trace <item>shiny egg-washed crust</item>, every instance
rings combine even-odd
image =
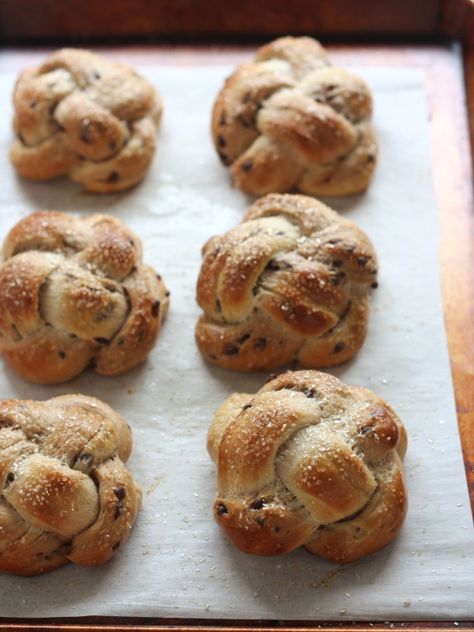
[[[374,132],[371,125],[372,101],[368,87],[362,79],[340,68],[330,66],[323,48],[316,40],[306,37],[283,37],[259,48],[254,62],[243,64],[228,78],[215,103],[212,118],[212,133],[215,146],[223,164],[229,166],[235,185],[245,192],[256,195],[294,190],[313,195],[329,196],[351,194],[363,191],[368,187],[376,164],[377,150]]]
[[[162,111],[161,99],[150,83],[135,73],[133,69],[123,64],[112,63],[89,51],[74,49],[62,49],[49,56],[40,67],[23,71],[16,83],[13,98],[15,114],[13,123],[16,139],[11,149],[11,161],[20,175],[31,180],[45,180],[64,175],[93,192],[110,193],[132,187],[142,179],[149,166],[155,150],[155,138]]]
[[[132,442],[131,431],[121,416],[100,400],[82,395],[66,395],[42,402],[23,400],[6,400],[0,403],[0,571],[29,576],[49,571],[69,562],[84,566],[95,566],[105,563],[126,541],[141,504],[141,491],[124,464],[130,455]]]
[[[354,355],[362,345],[366,335],[371,287],[376,287],[377,259],[369,239],[357,226],[315,199],[300,195],[284,194],[269,194],[252,205],[240,225],[221,236],[210,239],[204,247],[204,259],[197,284],[197,300],[204,313],[199,319],[196,330],[197,345],[206,360],[226,368],[241,371],[268,370],[291,362],[306,368],[318,368],[340,364]]]
[[[122,222],[108,215],[92,215],[85,219],[78,219],[61,212],[44,211],[31,214],[14,226],[5,240],[0,260],[0,351],[10,367],[25,379],[38,383],[59,383],[73,378],[90,365],[101,375],[115,375],[127,371],[143,361],[153,346],[168,308],[169,294],[160,276],[150,267],[142,263],[141,242]]]
[[[273,555],[288,552],[301,546],[318,555],[338,563],[350,562],[375,552],[390,543],[400,530],[406,513],[407,499],[401,460],[406,452],[406,432],[396,413],[380,398],[365,388],[347,386],[333,376],[315,371],[285,372],[272,380],[255,394],[233,394],[217,411],[208,433],[208,451],[217,465],[217,497],[214,504],[214,518],[234,545],[245,552],[261,555]]]

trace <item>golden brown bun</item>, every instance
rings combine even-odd
[[[141,491],[124,464],[130,455],[132,442],[131,431],[121,416],[100,400],[82,395],[66,395],[42,402],[23,400],[4,400],[0,405],[0,571],[24,575],[35,575],[55,569],[69,561],[84,566],[95,566],[105,563],[127,539],[141,504]]]
[[[261,555],[285,553],[301,546],[329,560],[340,563],[350,562],[377,551],[391,542],[401,527],[406,513],[407,501],[401,460],[406,452],[406,433],[398,416],[383,400],[364,388],[347,386],[333,376],[315,371],[286,372],[271,380],[255,394],[233,394],[217,411],[208,433],[208,449],[217,466],[217,496],[214,506],[215,519],[236,547],[245,552]]]
[[[168,293],[161,279],[152,268],[142,263],[141,242],[124,224],[111,216],[93,215],[85,219],[77,219],[62,212],[44,211],[31,214],[17,224],[6,237],[0,262],[0,350],[9,366],[26,380],[39,383],[57,383],[70,380],[90,365],[101,375],[115,375],[125,372],[143,361],[154,344],[169,305]]]
[[[368,186],[375,168],[377,153],[376,141],[371,124],[372,100],[367,86],[362,79],[342,69],[330,66],[324,50],[316,40],[306,37],[282,37],[259,49],[254,62],[241,65],[227,80],[215,102],[212,118],[212,133],[215,146],[223,164],[229,166],[236,186],[247,193],[261,195],[271,192],[284,192],[294,189],[311,195],[324,196],[353,194],[365,190]]]
[[[204,259],[197,284],[197,300],[204,312],[196,327],[196,339],[201,353],[210,362],[229,369],[247,371],[272,369],[292,361],[308,368],[337,365],[352,357],[360,348],[365,338],[369,313],[368,299],[371,286],[376,287],[377,259],[369,239],[358,227],[315,199],[291,194],[269,194],[251,206],[242,223],[222,236],[210,239],[204,248]]]
[[[51,54],[39,68],[25,70],[18,78],[13,95],[15,114],[13,125],[17,137],[11,149],[11,161],[20,175],[33,180],[45,180],[64,175],[94,192],[109,193],[129,188],[142,180],[154,154],[156,133],[162,110],[161,100],[152,85],[135,73],[133,69],[123,64],[112,63],[89,51],[74,49],[63,49]]]

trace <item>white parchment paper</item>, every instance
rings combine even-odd
[[[412,69],[360,70],[374,91],[375,120],[380,146],[380,161],[372,187],[367,194],[330,203],[361,226],[372,238],[381,261],[380,286],[374,296],[368,339],[356,359],[333,372],[346,381],[373,389],[394,406],[405,422],[410,437],[406,465],[410,504],[406,525],[394,544],[379,554],[345,567],[330,564],[302,550],[269,560],[239,553],[225,540],[212,520],[211,508],[215,489],[214,467],[205,451],[206,430],[216,408],[232,391],[256,391],[267,375],[241,375],[206,366],[194,345],[193,328],[199,311],[193,300],[202,244],[213,234],[223,232],[238,223],[250,200],[230,187],[226,171],[220,165],[210,142],[209,125],[211,103],[229,68],[147,68],[142,71],[158,86],[166,106],[155,162],[143,185],[128,193],[104,197],[88,194],[64,180],[41,184],[18,180],[9,163],[12,76],[0,75],[0,220],[1,236],[26,213],[45,208],[73,211],[85,216],[92,211],[112,213],[129,224],[144,240],[145,257],[163,276],[171,292],[171,312],[156,346],[145,365],[119,378],[100,378],[90,372],[67,384],[50,388],[31,385],[0,367],[0,398],[45,398],[76,391],[102,398],[125,416],[134,430],[134,451],[128,465],[144,488],[144,506],[127,546],[112,562],[99,569],[81,569],[72,565],[33,579],[0,576],[0,616],[40,617],[86,615],[112,615],[295,619],[464,619],[474,617],[474,534],[461,456],[439,291],[437,210],[434,201],[427,113],[422,75]]]

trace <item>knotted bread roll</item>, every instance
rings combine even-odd
[[[143,264],[141,242],[125,225],[115,218],[104,215],[92,215],[86,219],[77,219],[65,213],[46,211],[31,214],[17,224],[6,238],[0,260],[0,350],[9,366],[27,380],[39,383],[54,383],[66,381],[79,374],[90,364],[101,375],[114,375],[122,373],[142,362],[153,346],[168,308],[169,295],[159,275],[150,267]]]
[[[217,466],[217,496],[214,506],[215,519],[234,545],[245,552],[261,555],[285,553],[303,545],[310,551],[335,562],[349,562],[370,554],[389,544],[401,527],[406,513],[407,499],[401,462],[406,450],[406,435],[403,425],[393,410],[381,399],[367,389],[347,386],[333,376],[315,371],[286,372],[271,380],[255,394],[233,394],[217,411],[208,434],[208,449]]]
[[[376,287],[377,262],[375,253],[369,239],[358,227],[315,199],[298,195],[269,194],[252,205],[240,225],[220,237],[211,238],[203,249],[204,259],[197,284],[197,300],[204,312],[197,325],[196,338],[200,351],[209,362],[231,369],[245,371],[272,369],[291,361],[308,368],[337,365],[354,356],[365,339],[369,310],[368,299],[371,287]]]
[[[130,429],[121,416],[99,400],[81,395],[66,395],[42,402],[13,400],[0,401],[0,570],[21,575],[33,575],[52,570],[68,562],[86,566],[95,566],[105,563],[127,539],[141,504],[141,491],[124,465],[130,454],[132,442]]]
[[[138,183],[144,176],[154,154],[156,133],[162,110],[161,100],[151,84],[139,76],[129,66],[110,62],[87,50],[63,49],[51,54],[39,68],[25,70],[18,78],[13,97],[15,112],[13,126],[17,137],[11,149],[11,161],[20,175],[33,180],[44,180],[64,175],[81,184],[89,191],[107,193],[126,189]]]
[[[285,37],[276,40],[259,49],[254,62],[243,64],[228,78],[215,103],[212,118],[212,133],[215,146],[223,164],[230,166],[235,185],[249,194],[260,195],[270,192],[284,192],[294,189],[313,195],[346,195],[367,189],[375,167],[377,150],[373,129],[370,123],[372,100],[368,87],[362,79],[340,68],[330,66],[323,48],[317,41],[307,37]]]

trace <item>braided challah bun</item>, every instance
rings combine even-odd
[[[233,394],[217,411],[208,435],[208,449],[217,466],[217,496],[214,506],[215,519],[236,547],[245,552],[261,555],[279,554],[304,546],[310,551],[335,562],[349,562],[370,554],[389,544],[400,529],[406,513],[407,501],[401,460],[406,452],[406,433],[397,415],[384,401],[366,389],[347,386],[333,376],[315,371],[286,372],[271,380],[255,394]]]
[[[154,154],[156,134],[162,111],[161,100],[151,84],[124,64],[112,63],[89,51],[72,49],[63,49],[51,54],[39,68],[25,70],[18,78],[13,97],[15,112],[13,125],[17,138],[11,149],[11,161],[20,175],[33,180],[44,180],[64,175],[81,184],[89,191],[107,193],[129,188],[142,180]]]
[[[49,571],[69,562],[85,566],[95,566],[105,563],[127,539],[141,504],[141,491],[124,465],[131,453],[131,431],[121,416],[104,403],[94,398],[81,395],[66,395],[42,402],[14,400],[0,401],[0,570],[21,575],[33,575]]]
[[[377,262],[374,250],[366,235],[355,225],[315,199],[298,195],[269,194],[251,206],[242,223],[222,236],[210,239],[204,247],[204,259],[198,280],[197,300],[204,312],[197,325],[196,338],[200,351],[209,362],[231,369],[245,371],[272,369],[292,361],[308,369],[339,364],[351,357],[359,350],[365,338],[369,311],[368,299],[371,287],[376,287]]]
[[[261,195],[271,192],[284,192],[294,189],[313,195],[346,195],[366,190],[375,168],[377,149],[374,133],[370,122],[372,103],[370,92],[362,79],[342,69],[330,66],[323,48],[316,40],[306,37],[285,37],[276,40],[259,49],[254,62],[243,64],[228,78],[215,103],[212,118],[212,133],[215,146],[223,164],[229,166],[236,186],[247,193]]]
[[[62,212],[45,211],[31,214],[17,224],[6,238],[0,260],[0,350],[9,366],[25,379],[39,383],[56,383],[69,380],[91,365],[101,375],[114,375],[122,373],[142,362],[153,346],[168,308],[169,295],[161,278],[152,268],[143,264],[141,242],[125,225],[115,218],[104,215],[93,215],[85,219],[78,219]]]

